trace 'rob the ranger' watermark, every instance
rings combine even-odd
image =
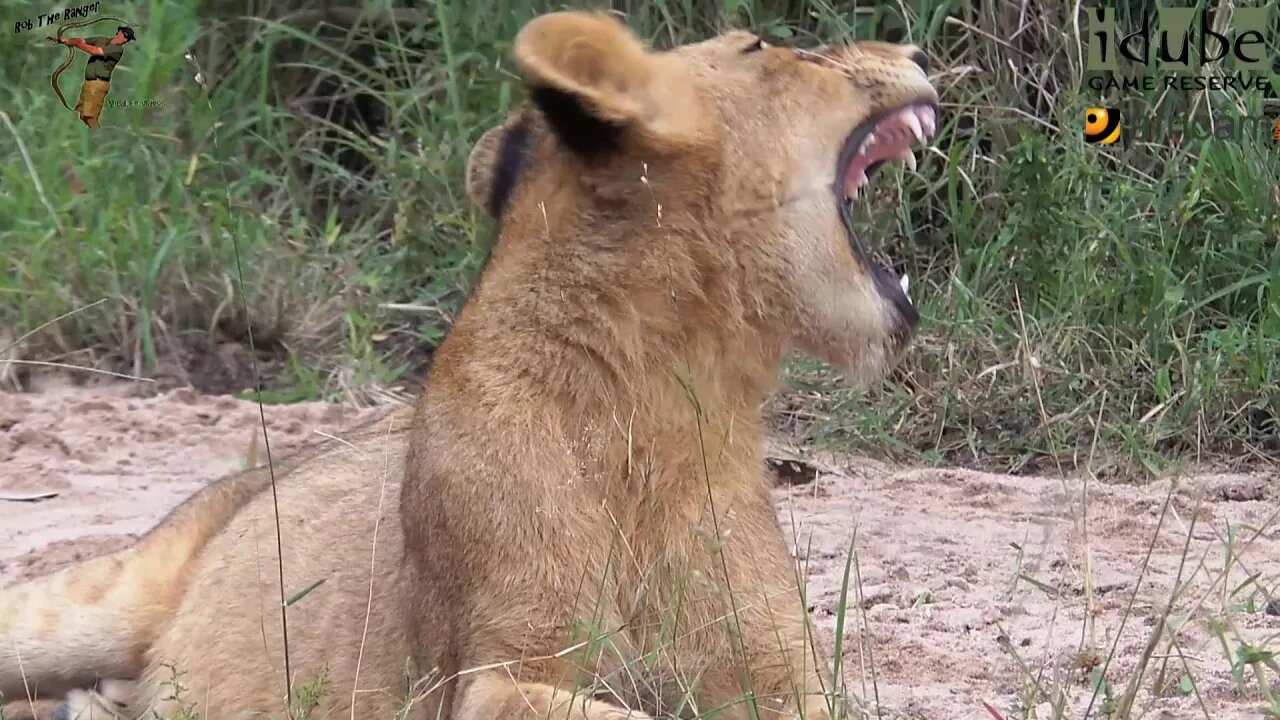
[[[1086,62],[1089,87],[1097,91],[1116,90],[1148,91],[1166,89],[1193,91],[1206,89],[1267,90],[1273,61],[1270,32],[1271,3],[1260,3],[1260,7],[1234,7],[1227,22],[1217,22],[1221,15],[1204,8],[1159,6],[1154,15],[1142,11],[1136,27],[1119,27],[1115,7],[1088,8],[1088,54]]]

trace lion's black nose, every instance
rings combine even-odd
[[[911,53],[910,58],[915,63],[926,73],[928,73],[930,69],[930,61],[928,55],[922,50],[918,49]]]

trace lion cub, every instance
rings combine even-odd
[[[742,31],[657,54],[604,14],[556,13],[534,20],[517,35],[514,51],[535,109],[509,123],[497,159],[519,157],[518,179],[497,175],[489,203],[503,224],[491,267],[439,352],[413,420],[400,512],[413,588],[406,613],[426,663],[452,680],[439,700],[444,716],[467,720],[542,716],[600,718],[620,716],[624,708],[747,717],[758,711],[828,718],[836,706],[826,661],[814,650],[795,566],[772,506],[764,474],[761,406],[788,349],[808,350],[866,381],[883,375],[907,343],[918,320],[902,280],[871,263],[853,238],[842,213],[882,161],[912,158],[910,147],[934,131],[936,100],[918,49],[870,42],[806,51],[770,46]],[[590,701],[572,701],[572,688],[588,684]]]

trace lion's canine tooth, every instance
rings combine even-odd
[[[924,142],[924,135],[920,121],[913,110],[909,109],[900,114],[903,123],[911,130],[917,141]]]

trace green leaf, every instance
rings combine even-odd
[[[284,604],[286,608],[291,606],[299,601],[320,585],[324,583],[327,578],[322,578],[312,583],[287,599]]]

